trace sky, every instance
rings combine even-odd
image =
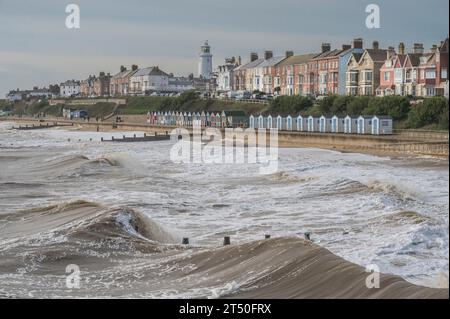
[[[287,50],[292,50],[297,54],[318,52],[322,42],[330,42],[333,48],[348,44],[356,37],[362,37],[366,48],[376,39],[382,47],[397,46],[400,41],[404,42],[409,50],[415,42],[424,43],[426,49],[448,37],[449,15],[449,0],[228,0],[93,0],[0,0],[0,99],[10,90],[17,88],[26,89],[35,86],[46,86],[51,83],[59,83],[69,79],[83,79],[103,71],[113,74],[117,73],[121,65],[137,64],[141,67],[157,65],[166,72],[178,75],[196,74],[200,44],[209,39],[215,67],[223,62],[225,57],[242,56],[243,62],[248,61],[250,52],[254,51],[262,55],[264,50],[272,50],[277,55],[282,55]],[[73,3],[80,7],[80,29],[69,29],[65,27],[66,6]],[[381,24],[379,29],[368,29],[365,22],[368,15],[365,11],[367,5],[372,3],[380,6]]]

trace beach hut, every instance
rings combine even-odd
[[[293,120],[291,116],[289,114],[286,118],[286,130],[288,131],[292,131],[293,129]]]
[[[319,131],[322,133],[327,133],[331,132],[331,124],[332,120],[329,118],[325,116],[321,116],[320,118],[319,127]]]
[[[331,132],[334,133],[344,133],[345,131],[345,118],[340,117],[335,115],[335,116],[332,117],[331,122]]]
[[[296,130],[299,131],[303,131],[303,117],[300,115],[298,115],[296,119]]]
[[[259,129],[263,129],[265,127],[264,118],[261,114],[258,118],[258,124],[257,128]]]
[[[357,134],[372,134],[372,121],[373,117],[371,116],[361,116],[358,118],[357,125]]]
[[[250,115],[249,120],[249,128],[254,129],[255,127],[255,119],[253,115]]]
[[[220,113],[216,113],[216,117],[215,118],[216,122],[215,127],[220,128],[221,128],[222,124],[222,122]]]
[[[307,128],[308,132],[318,132],[320,127],[320,119],[318,118],[312,117],[314,116],[309,116],[308,119],[307,124]]]
[[[372,134],[375,135],[389,135],[393,134],[393,120],[391,117],[387,116],[374,116],[372,119]]]
[[[201,126],[204,127],[206,126],[206,114],[203,110],[202,113],[200,115]]]
[[[224,112],[226,120],[227,126],[230,127],[248,127],[248,118],[245,112],[246,111],[234,110],[232,111],[226,111]]]
[[[210,121],[211,116],[209,112],[206,112],[206,126],[209,127],[211,126],[211,119]]]
[[[358,119],[355,117],[350,116],[346,116],[345,118],[344,127],[344,133],[349,134],[353,134],[357,133],[357,129]]]
[[[279,114],[276,119],[276,127],[278,130],[282,130],[283,128],[283,119]]]
[[[271,129],[273,126],[273,119],[271,115],[268,115],[267,119],[266,117],[266,122],[265,126],[267,129]]]
[[[221,126],[224,127],[228,127],[227,116],[228,115],[224,112],[226,111],[222,111],[222,114],[220,116],[222,120]]]
[[[212,114],[211,112],[210,119],[210,126],[212,127],[216,127],[216,116],[214,112]]]

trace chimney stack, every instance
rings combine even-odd
[[[398,54],[400,55],[404,55],[405,53],[405,45],[402,41],[399,45]]]
[[[328,52],[331,51],[331,47],[330,43],[322,43],[321,50],[322,48],[322,53]]]
[[[292,51],[286,51],[285,53],[285,57],[288,58],[294,55],[294,52]]]
[[[120,72],[123,72],[127,70],[127,68],[126,67],[122,65],[121,67],[120,65]]]
[[[363,47],[363,39],[361,38],[356,38],[355,40],[354,38],[353,44],[353,48],[356,49],[362,49]]]
[[[345,43],[342,47],[342,50],[346,51],[347,50],[351,49],[351,45],[346,45]]]
[[[254,52],[253,51],[250,55],[250,62],[254,62],[252,61],[258,60],[258,54]]]
[[[437,45],[433,45],[431,49],[432,54],[433,53],[436,53],[437,51]]]
[[[390,60],[395,54],[395,48],[391,46],[390,46],[387,51],[387,60]]]
[[[238,65],[241,65],[242,61],[242,59],[240,55],[238,58]]]
[[[416,54],[423,54],[424,52],[424,45],[421,43],[415,43],[413,49],[413,53]]]
[[[372,46],[373,50],[379,50],[379,42],[378,41],[374,41]]]
[[[132,65],[132,70],[135,71],[138,69],[138,65]]]
[[[265,60],[267,60],[273,57],[273,51],[265,51],[264,56]]]

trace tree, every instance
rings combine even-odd
[[[333,104],[330,109],[331,113],[336,114],[342,114],[346,113],[348,104],[353,100],[353,97],[351,96],[337,96],[334,100]]]
[[[337,97],[336,95],[333,95],[325,97],[319,101],[318,107],[319,111],[323,114],[328,114],[330,113],[334,102]]]
[[[426,99],[422,102],[412,107],[411,111],[409,112],[407,124],[408,128],[420,128],[432,124],[436,124],[440,127],[444,129],[448,129],[448,100],[442,97],[435,97]]]
[[[354,97],[351,102],[347,105],[347,114],[352,115],[361,115],[364,109],[368,107],[369,102],[371,98],[368,96],[360,96],[358,97]]]
[[[378,97],[372,98],[369,102],[368,107],[363,110],[363,115],[387,115],[391,116],[395,120],[401,120],[406,119],[410,110],[410,101],[407,97],[397,96],[387,96],[385,97]]]
[[[294,115],[304,111],[312,106],[314,104],[310,98],[296,95],[298,96],[281,96],[271,101],[269,108],[268,107],[267,113],[272,114],[289,114]]]

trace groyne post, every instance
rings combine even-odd
[[[182,240],[182,244],[185,245],[189,245],[189,238],[183,238]]]
[[[224,238],[223,245],[226,246],[230,245],[231,243],[230,237],[229,236],[225,236]]]

